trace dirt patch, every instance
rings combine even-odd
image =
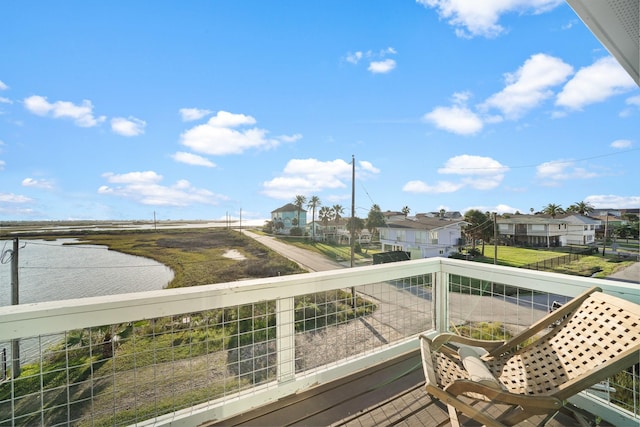
[[[244,255],[237,250],[235,249],[231,249],[226,251],[223,255],[223,257],[224,257],[235,260],[241,261],[247,259]]]

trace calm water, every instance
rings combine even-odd
[[[20,240],[19,259],[19,304],[144,291],[163,289],[174,277],[172,270],[162,264],[149,259],[110,251],[104,246],[82,245],[63,245],[64,242],[69,242],[73,239],[62,239],[55,241],[33,240]],[[11,265],[6,254],[0,267],[0,306],[11,305]],[[12,250],[13,244],[12,240],[0,241],[0,251]]]

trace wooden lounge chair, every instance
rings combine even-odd
[[[569,397],[598,383],[640,361],[640,305],[604,293],[598,288],[592,288],[565,304],[508,341],[486,341],[472,339],[449,333],[440,334],[434,337],[420,336],[422,357],[427,392],[447,405],[452,426],[459,426],[459,412],[487,426],[515,425],[535,415],[544,420],[538,425],[544,425],[561,410],[571,406],[566,401]],[[495,418],[483,410],[477,408],[467,399],[460,399],[461,395],[473,399],[507,405],[508,409]]]

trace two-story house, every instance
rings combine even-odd
[[[401,218],[396,216],[387,220],[387,224],[379,229],[382,251],[403,251],[411,253],[411,259],[434,257],[446,257],[458,251],[458,247],[461,243],[462,228],[467,222],[460,220],[453,220],[423,216]]]
[[[537,247],[556,247],[570,245],[586,245],[595,244],[595,230],[601,221],[578,214],[562,214],[554,218],[548,215],[515,215],[500,217],[496,220],[498,233],[500,241],[509,245]]]
[[[297,227],[304,229],[306,226],[306,216],[307,212],[303,209],[299,210],[295,205],[289,203],[271,212],[271,219],[276,233],[285,234],[289,234],[292,227]]]
[[[314,221],[308,225],[308,235],[316,235],[316,240],[328,241],[333,242],[350,244],[351,234],[347,227],[349,218],[341,218],[336,221],[334,220],[324,223],[321,221]],[[356,233],[356,242],[362,244],[371,242],[371,234],[367,228]]]

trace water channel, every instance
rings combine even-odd
[[[153,260],[108,250],[106,246],[88,245],[67,245],[74,239],[60,239],[55,241],[35,240],[19,240],[19,303],[21,304],[127,293],[163,289],[173,278],[173,271],[168,267]],[[0,250],[4,255],[0,264],[0,306],[11,305],[11,268],[10,255],[5,252],[13,249],[13,240],[0,241]]]
[[[156,290],[165,288],[174,276],[173,271],[165,265],[149,259],[108,250],[106,246],[88,245],[64,245],[76,241],[72,239],[60,239],[55,241],[35,240],[20,240],[18,254],[19,303],[23,304]],[[0,306],[11,306],[11,253],[13,246],[13,240],[1,240],[0,245],[0,301]],[[20,341],[20,357],[23,363],[37,360],[42,349],[62,339],[61,335],[24,339]],[[2,368],[6,369],[6,360],[12,360],[11,348],[8,342],[4,342],[0,327],[0,351],[5,352],[2,362]]]

